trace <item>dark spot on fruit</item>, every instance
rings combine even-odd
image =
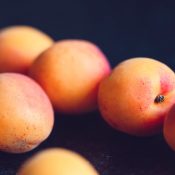
[[[156,96],[156,97],[154,101],[156,103],[160,103],[164,101],[165,97],[163,95],[160,95]]]

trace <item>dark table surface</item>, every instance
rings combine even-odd
[[[36,149],[28,153],[22,154],[12,154],[0,153],[0,175],[14,175],[19,167],[23,162],[25,160],[36,152],[40,150],[44,149],[48,147],[62,147],[70,149],[76,151],[84,156],[94,165],[101,175],[171,175],[175,174],[175,168],[174,164],[175,160],[175,153],[171,151],[167,145],[164,141],[162,135],[158,135],[153,137],[143,138],[139,138],[131,136],[126,135],[118,132],[109,127],[103,120],[98,112],[93,113],[85,116],[63,116],[60,114],[55,115],[56,121],[54,129],[50,137]]]

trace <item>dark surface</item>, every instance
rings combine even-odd
[[[0,0],[0,27],[5,27],[11,25],[23,24],[30,25],[37,27],[49,34],[56,40],[67,38],[80,38],[89,40],[99,45],[107,56],[112,66],[113,67],[121,61],[130,57],[141,56],[146,56],[155,58],[162,61],[175,70],[175,5],[173,1],[157,0],[148,1],[134,0],[103,0],[52,0],[47,1],[41,0],[30,1],[18,0],[5,0],[7,1]],[[59,115],[56,116],[56,124],[53,132],[47,141],[35,150],[25,154],[12,154],[0,153],[0,175],[14,175],[17,169],[22,163],[25,160],[36,152],[47,147],[52,147],[59,146],[71,149],[80,153],[90,160],[102,175],[175,175],[175,153],[171,151],[164,141],[162,135],[146,138],[138,138],[125,135],[111,129],[101,118],[98,112],[88,116],[74,117],[70,117]]]
[[[2,153],[0,155],[0,175],[15,175],[16,170],[21,164],[25,160],[36,152],[45,148],[50,147],[62,147],[70,149],[80,153],[92,162],[92,163],[102,175],[153,175],[157,174],[162,175],[170,175],[175,174],[175,168],[174,164],[175,160],[175,155],[168,147],[161,136],[162,135],[148,138],[140,138],[128,136],[117,132],[112,129],[103,121],[98,113],[94,113],[85,116],[73,117],[74,116],[68,117],[64,116],[56,115],[56,123],[53,131],[51,135],[48,140],[41,145],[35,150],[25,154],[20,154],[14,155]]]

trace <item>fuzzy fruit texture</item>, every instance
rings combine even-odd
[[[132,135],[141,136],[146,136],[150,135],[155,134],[161,131],[164,119],[167,113],[175,101],[175,74],[169,67],[162,63],[156,60],[147,58],[132,58],[124,61],[115,67],[110,76],[101,82],[99,89],[98,97],[98,101],[101,113],[103,117],[110,125],[116,129]]]
[[[6,152],[17,153],[26,152],[32,150],[48,137],[53,127],[54,120],[54,116],[52,107],[50,102],[47,96],[40,86],[34,81],[28,77],[21,74],[13,73],[0,73],[0,108],[1,106],[0,115],[0,150]]]
[[[97,106],[97,97],[98,89],[100,81],[106,77],[110,72],[110,66],[105,56],[99,48],[95,45],[87,41],[81,40],[64,40],[56,43],[51,47],[45,51],[39,56],[31,67],[29,75],[37,81],[43,88],[50,98],[55,109],[60,112],[70,114],[78,114],[93,111]]]
[[[98,175],[97,171],[94,168],[87,160],[80,155],[72,151],[60,148],[52,148],[45,150],[38,153],[31,158],[22,165],[17,174],[20,175]]]
[[[53,44],[53,41],[49,36],[35,28],[28,26],[12,26],[0,30],[0,72],[11,72],[26,73],[33,62],[38,55]]]

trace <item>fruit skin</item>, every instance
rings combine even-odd
[[[9,72],[26,73],[33,62],[38,55],[53,44],[53,40],[47,35],[41,31],[35,28],[28,26],[12,26],[0,30],[0,72]]]
[[[162,130],[163,122],[166,114],[175,101],[175,74],[169,67],[162,63],[153,59],[145,58],[133,58],[122,62],[115,67],[110,76],[109,76],[102,81],[99,88],[98,100],[100,111],[103,117],[112,127],[116,129],[132,135],[139,136],[147,136],[155,134]],[[163,95],[165,99],[161,102],[155,102],[155,100],[157,95]]]
[[[40,86],[34,81],[30,78],[21,74],[13,73],[0,73],[0,108],[1,106],[0,115],[0,150],[2,151],[14,153],[20,153],[29,151],[33,149],[37,146],[48,137],[53,127],[54,119],[53,109],[49,100],[47,96]]]
[[[51,99],[53,105],[58,112],[70,114],[79,114],[92,111],[97,108],[97,98],[98,88],[100,81],[104,78],[110,73],[111,69],[106,57],[99,48],[95,45],[87,41],[81,40],[63,40],[56,43],[50,48],[41,54],[35,61],[30,70],[29,75],[37,81],[43,88]]]
[[[68,175],[98,175],[97,171],[94,168],[87,160],[80,155],[72,151],[61,148],[51,148],[40,152],[35,155],[23,164],[21,168],[19,169],[18,174],[19,175]]]
[[[163,131],[164,137],[167,143],[171,148],[171,149],[175,151],[175,103],[169,111],[165,119],[164,124]]]

